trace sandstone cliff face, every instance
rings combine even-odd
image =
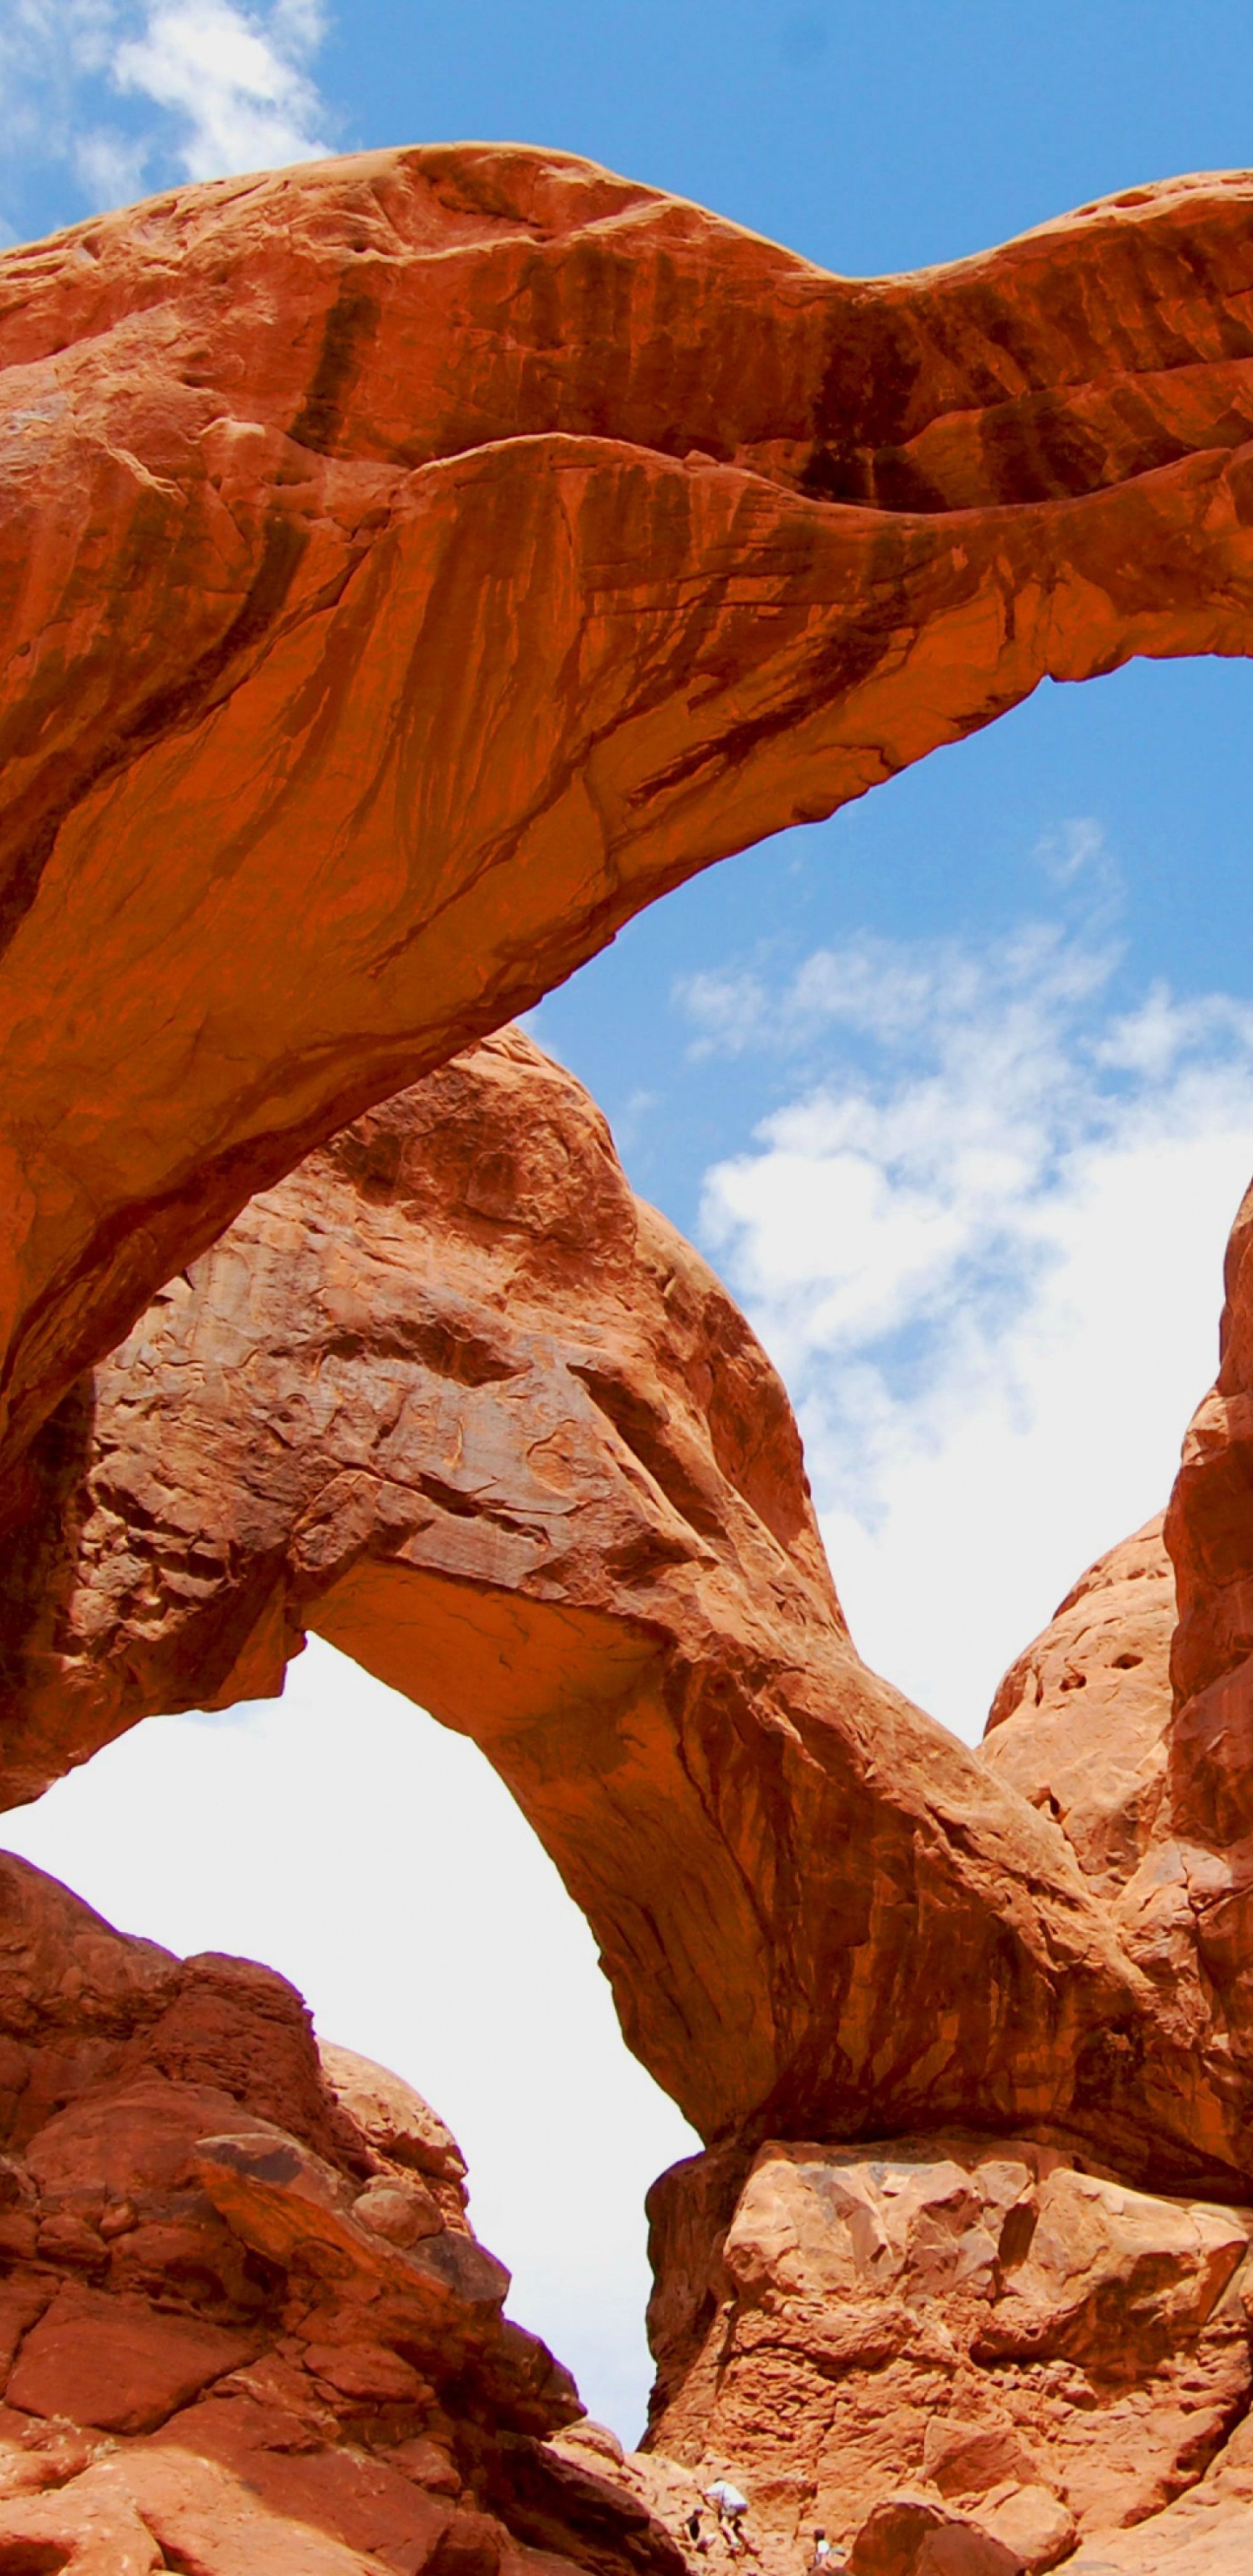
[[[53,1421],[37,1450],[46,1492],[24,1540],[29,1617],[12,1644],[0,1742],[0,1779],[17,1798],[141,1715],[274,1689],[306,1624],[481,1744],[535,1825],[596,1932],[628,2040],[703,2133],[881,2133],[960,2121],[1090,2139],[1136,2174],[1230,2190],[1244,2170],[1244,2103],[1191,1991],[1177,2007],[1138,1970],[1061,1832],[858,1661],[829,1583],[784,1390],[712,1273],[627,1186],[601,1118],[575,1080],[516,1032],[492,1039],[351,1128],[247,1212]]]
[[[839,280],[702,212],[560,155],[470,147],[395,152],[185,191],[0,259],[4,607],[0,727],[7,796],[0,832],[0,1460],[6,1469],[77,1372],[118,1341],[152,1294],[320,1137],[540,995],[645,902],[731,849],[834,807],[1016,703],[1046,673],[1078,679],[1133,654],[1247,650],[1253,565],[1246,449],[1253,412],[1251,181],[1238,175],[1131,191],[955,269],[869,283]]]
[[[1213,1984],[1196,1933],[1168,1788],[1173,1577],[1157,1521],[1091,1568],[999,1690],[983,1755],[965,1755],[858,1664],[825,1572],[787,1401],[752,1336],[704,1265],[626,1186],[601,1117],[573,1079],[510,1031],[361,1120],[250,1209],[52,1421],[36,1452],[44,1506],[24,1534],[24,1618],[12,1624],[0,1774],[18,1796],[150,1709],[275,1687],[306,1623],[479,1738],[538,1826],[599,1933],[625,2025],[662,2080],[724,2141],[661,2182],[653,2198],[657,2382],[650,2458],[624,2462],[592,2427],[520,2459],[493,2393],[493,2512],[565,2552],[589,2549],[587,2475],[606,2483],[628,2528],[703,2565],[682,2524],[703,2483],[728,2462],[752,2494],[752,2538],[766,2576],[789,2576],[820,2521],[870,2576],[998,2576],[1083,2559],[1088,2535],[1184,2533],[1180,2546],[1241,2549],[1253,2528],[1239,2429],[1252,2394],[1246,2209],[1137,2193],[1125,2177],[1178,2169],[1245,2077],[1247,2031]],[[326,2053],[338,2098],[387,2165],[356,2197],[386,2230],[424,2225],[463,2230],[461,2163],[435,2116],[346,2052]],[[260,2259],[307,2264],[311,2239],[342,2259],[348,2215],[323,2163],[268,2186],[239,2122],[196,2150],[199,2187]],[[833,2144],[836,2122],[867,2132],[896,2079],[866,2053],[845,2093],[820,2052],[892,1994],[899,2055],[942,2027],[945,2051],[925,2066],[927,2130]],[[1049,1984],[1038,1964],[1079,1919],[1141,1998],[1141,2055],[1099,2099],[1075,2100],[1075,2045],[1109,2046],[1099,1992],[1077,1945]],[[952,2002],[1005,1940],[1020,1940],[1038,1979],[1010,2030]],[[861,1868],[899,1876],[846,1962],[817,1944]],[[1049,2066],[1057,2089],[1019,2137],[1003,2105]],[[927,1836],[926,1916],[906,1910],[919,1825]],[[1105,2171],[1063,2149],[1065,2132],[1101,2141]],[[760,2139],[769,2084],[793,2135]],[[45,2383],[69,2412],[59,2341]]]
[[[990,2536],[1016,2566],[1049,2567],[1070,2554],[1077,2536],[1142,2523],[1200,2477],[1250,2404],[1253,2212],[1152,2199],[1028,2142],[927,2136],[858,2147],[765,2143],[728,2210],[710,2158],[674,2168],[650,2196],[657,2289],[649,2319],[659,2366],[651,2437],[706,2481],[720,2459],[744,2464],[768,2568],[794,2568],[813,2524],[844,2545],[885,2530],[888,2505],[911,2490],[931,2507],[914,2538],[947,2524]]]
[[[1253,1571],[1253,1512],[1250,1508],[1251,1412],[1253,1389],[1253,1268],[1248,1259],[1253,1226],[1252,1191],[1239,1209],[1228,1248],[1218,1379],[1192,1419],[1167,1519],[1166,1536],[1176,1568],[1180,1615],[1172,1646],[1171,1671],[1176,1710],[1171,1739],[1171,1789],[1181,1828],[1200,1845],[1225,1854],[1234,1882],[1246,1878],[1253,1823],[1250,1783],[1253,1629],[1250,1613],[1250,1575]]]

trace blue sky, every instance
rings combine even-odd
[[[1137,666],[1080,690],[1045,686],[1025,708],[834,819],[733,860],[648,914],[533,1016],[538,1035],[585,1077],[609,1113],[634,1182],[696,1236],[750,1307],[798,1401],[837,1581],[866,1653],[972,1738],[999,1672],[1089,1558],[1164,1500],[1186,1414],[1212,1372],[1224,1234],[1253,1162],[1253,1007],[1248,665]],[[579,151],[708,204],[834,268],[865,273],[962,256],[1097,195],[1179,171],[1253,161],[1253,17],[1211,0],[1057,0],[1047,11],[904,0],[596,6],[371,0],[0,0],[0,75],[9,150],[0,183],[1,234],[18,240],[174,182],[328,150],[463,137],[523,139]],[[599,2408],[632,2433],[643,2390],[641,2190],[685,2133],[620,2048],[586,1938],[493,1781],[316,1649],[283,1704],[220,1727],[147,1727],[14,1824],[13,1840],[133,1928],[173,1942],[254,1949],[305,1982],[326,2028],[399,2064],[460,2127],[473,2164],[476,2218],[518,2273],[517,2312],[551,2333]],[[355,1692],[354,1723],[414,1827],[380,1870],[366,1806],[340,1831],[334,1731]],[[449,1932],[442,1855],[490,1849],[486,1942]],[[323,1896],[287,1820],[297,1758],[313,1844],[324,1833],[345,1929],[328,1944]],[[193,1783],[197,1812],[218,1820],[190,1851],[174,1830]]]

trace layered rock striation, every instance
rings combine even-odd
[[[1241,173],[1127,191],[980,258],[896,280],[840,280],[703,212],[560,154],[475,146],[398,151],[185,190],[0,258],[1,748],[7,792],[0,832],[0,1470],[6,1471],[73,1378],[119,1340],[153,1293],[320,1138],[539,996],[653,897],[734,848],[835,807],[1017,703],[1046,674],[1077,680],[1138,653],[1245,652],[1253,603],[1248,444],[1253,415],[1251,180]]]

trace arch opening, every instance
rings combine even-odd
[[[305,1995],[321,2039],[344,2043],[409,2081],[446,2118],[467,2160],[470,2225],[514,2275],[505,2313],[541,2336],[573,2372],[588,2410],[632,2446],[643,2428],[652,2373],[643,2326],[649,2288],[643,2198],[658,2172],[700,2143],[622,2042],[589,1930],[487,1759],[315,1637],[289,1669],[283,1700],[143,1722],[28,1807],[5,1816],[4,1846],[63,1881],[123,1932],[157,1941],[180,1956],[221,1951],[267,1962]]]

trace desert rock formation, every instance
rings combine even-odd
[[[713,2225],[704,2159],[674,2169],[652,2195],[656,2289],[651,2321],[659,2368],[652,2434],[676,2458],[751,2460],[753,2502],[771,2534],[773,2565],[795,2567],[812,2523],[847,2545],[876,2511],[910,2488],[976,2525],[1035,2567],[1056,2564],[1082,2535],[1145,2521],[1196,2480],[1247,2410],[1253,2387],[1249,2342],[1253,2281],[1248,2252],[1253,2215],[1143,2196],[1028,2142],[978,2142],[932,2135],[850,2148],[769,2142],[759,2150],[726,2225]]]
[[[35,1448],[46,1494],[22,1541],[29,1624],[12,1626],[8,1692],[0,1714],[0,1787],[26,1795],[128,1724],[159,1709],[222,1703],[281,1686],[284,1659],[309,1626],[480,1744],[513,1791],[594,1927],[629,2042],[704,2136],[884,2134],[963,2121],[1087,2142],[1142,2179],[1238,2188],[1253,2068],[1241,2092],[1190,1988],[1177,2009],[1136,1965],[1062,1832],[859,1662],[831,1589],[784,1389],[720,1284],[663,1219],[632,1196],[599,1113],[575,1080],[515,1031],[494,1037],[352,1126],[251,1207],[60,1411]]]
[[[409,2576],[425,2565],[470,2576],[536,2576],[571,2559],[594,2576],[683,2576],[680,2553],[641,2504],[546,2448],[546,2438],[581,2414],[573,2384],[540,2343],[500,2315],[509,2275],[473,2238],[464,2215],[464,2165],[443,2123],[407,2086],[344,2049],[317,2050],[300,1996],[272,1971],[212,1955],[181,1962],[150,1943],[122,1938],[44,1874],[0,1856],[0,2566],[113,2576],[179,2565],[229,2576],[246,2567],[288,2576]]]
[[[1171,1786],[1179,1826],[1197,1845],[1224,1854],[1231,1881],[1214,1927],[1226,1923],[1233,1957],[1245,1947],[1236,1914],[1253,1857],[1253,1623],[1251,1579],[1253,1572],[1253,1268],[1248,1259],[1253,1233],[1252,1191],[1239,1209],[1228,1248],[1218,1379],[1189,1426],[1165,1529],[1178,1580],[1179,1616],[1170,1654],[1176,1716],[1171,1730]]]
[[[1248,442],[1253,413],[1251,182],[1243,173],[1129,191],[982,257],[901,280],[843,281],[691,207],[555,153],[470,147],[402,151],[185,190],[0,258],[4,408],[0,747],[8,791],[0,839],[0,1466],[6,1469],[77,1373],[120,1339],[152,1294],[317,1140],[536,998],[665,888],[778,827],[825,813],[1017,703],[1046,674],[1079,679],[1137,653],[1244,652],[1253,608]]]
[[[309,1626],[479,1740],[536,1825],[598,1933],[624,2025],[644,2060],[716,2141],[654,2193],[654,2453],[630,2462],[554,2420],[558,2455],[684,2545],[682,2514],[721,2461],[747,2479],[764,2576],[789,2576],[815,2518],[851,2545],[853,2567],[980,2566],[1045,2569],[1095,2535],[1162,2517],[1174,2498],[1236,2476],[1231,2440],[1252,2395],[1243,2104],[1253,2083],[1245,2024],[1226,2010],[1199,1952],[1169,1803],[1171,1571],[1158,1519],[1089,1570],[1000,1687],[983,1755],[966,1753],[858,1662],[828,1578],[786,1396],[741,1316],[693,1250],[629,1190],[601,1116],[575,1079],[508,1030],[353,1124],[250,1207],[63,1405],[38,1440],[10,1624],[0,1774],[11,1801],[151,1711],[272,1691]],[[376,2069],[327,2051],[337,2097],[392,2168],[364,2194],[377,2220],[427,2226],[463,2229],[463,2168],[437,2118]],[[218,2212],[263,2259],[308,2261],[310,2234],[343,2227],[327,2188],[258,2189],[251,2149],[198,2144],[197,2179]],[[1228,2140],[1223,2206],[1129,2189],[1132,2176],[1178,2186],[1208,2117]],[[1137,2000],[1136,2051],[1111,2049],[1100,1978]],[[1018,1944],[1017,2018],[988,2014],[989,1965]],[[841,1958],[858,1871],[890,1883]],[[849,2045],[892,2011],[892,2061]],[[1248,2497],[1225,2489],[1214,2531],[1243,2531]],[[1080,2096],[1082,2050],[1116,2077]]]
[[[1085,1571],[1043,1632],[1004,1675],[988,1718],[982,1751],[999,1776],[1059,1823],[1084,1874],[1114,1900],[1156,1841],[1164,1821],[1171,1708],[1169,1661],[1176,1616],[1175,1576],[1159,1515]]]
[[[898,281],[840,281],[701,212],[559,155],[477,147],[392,153],[187,191],[0,259],[6,620],[0,664],[0,1523],[5,1530],[0,1797],[23,1799],[149,1711],[258,1695],[313,1627],[485,1746],[594,1926],[629,2040],[711,2142],[655,2188],[655,2449],[627,2460],[541,2344],[501,2314],[508,2276],[468,2230],[463,2161],[437,2114],[387,2072],[315,2041],[299,1996],[265,1969],[126,1939],[37,1872],[0,1862],[0,2565],[17,2576],[679,2575],[710,2563],[682,2529],[698,2481],[728,2462],[751,2482],[762,2576],[791,2576],[815,2514],[849,2547],[849,2576],[1218,2576],[1253,2550],[1253,2080],[1249,1208],[1232,1238],[1220,1382],[1194,1421],[1164,1536],[1154,1523],[1091,1570],[1001,1686],[984,1751],[969,1754],[859,1662],[826,1569],[785,1394],[718,1281],[626,1183],[593,1104],[505,1022],[667,887],[778,826],[826,813],[1057,677],[1083,678],[1137,652],[1247,651],[1253,601],[1253,181],[1246,173],[1131,191],[979,259]]]

